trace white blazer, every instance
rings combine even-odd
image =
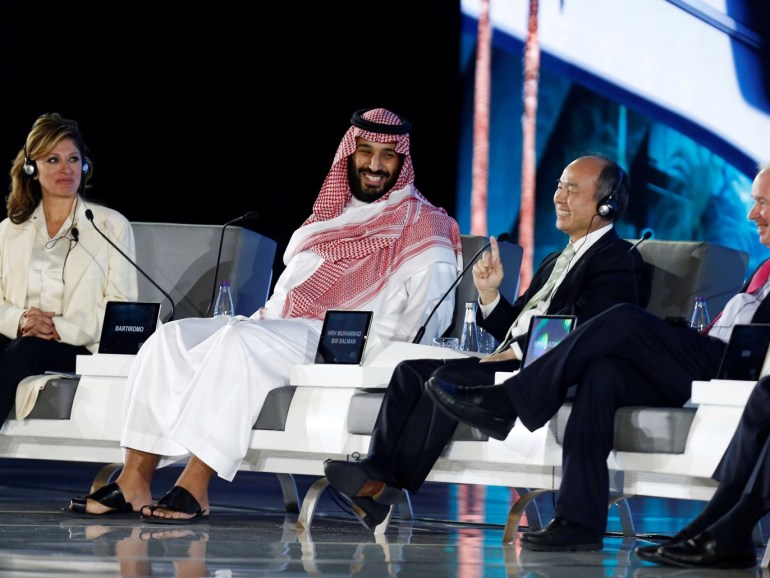
[[[135,268],[95,230],[94,224],[130,258],[135,261],[135,241],[130,223],[121,213],[103,206],[87,202],[80,198],[72,226],[78,229],[78,239],[67,258],[63,272],[64,278],[63,313],[54,317],[54,323],[63,343],[86,346],[93,354],[97,351],[107,301],[136,301],[138,297],[137,273]],[[31,219],[16,225],[7,218],[0,222],[0,332],[11,339],[16,338],[20,319],[26,309],[29,269],[35,232]],[[93,224],[84,216],[87,209],[93,212]]]

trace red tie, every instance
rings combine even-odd
[[[760,289],[765,283],[770,275],[770,259],[762,264],[757,270],[753,276],[747,290],[748,293],[753,293]]]
[[[768,259],[758,268],[752,277],[746,292],[752,294],[762,288],[770,275],[770,259]],[[721,316],[721,311],[709,325],[706,329],[702,331],[702,334],[707,335],[710,329],[714,326],[716,322]]]

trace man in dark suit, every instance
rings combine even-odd
[[[619,238],[612,224],[623,214],[628,202],[628,180],[623,170],[614,162],[604,156],[588,155],[574,160],[563,171],[554,195],[557,228],[569,236],[570,242],[566,249],[547,256],[536,272],[529,288],[511,305],[498,291],[504,276],[496,240],[491,238],[491,247],[473,267],[473,276],[479,295],[478,323],[502,342],[496,351],[479,362],[478,358],[458,360],[419,359],[401,362],[396,368],[388,386],[373,432],[367,457],[364,461],[326,460],[325,473],[331,486],[349,499],[357,516],[371,530],[385,519],[390,505],[400,498],[402,489],[417,492],[455,430],[458,421],[439,410],[425,394],[424,383],[438,367],[447,366],[458,372],[469,371],[483,374],[490,383],[496,371],[512,371],[519,367],[530,316],[543,313],[576,315],[580,324],[617,303],[646,303],[649,297],[649,279],[638,251],[629,243]]]
[[[554,518],[543,530],[522,533],[521,547],[537,550],[601,550],[607,519],[609,488],[607,459],[613,445],[615,411],[621,406],[636,406],[680,407],[690,398],[692,381],[714,379],[733,327],[737,324],[770,322],[770,286],[767,282],[768,267],[760,267],[743,289],[728,302],[720,315],[704,333],[666,321],[632,305],[620,304],[584,323],[564,339],[559,346],[549,351],[500,385],[484,386],[479,384],[492,383],[483,372],[452,372],[450,367],[439,369],[426,384],[427,392],[441,408],[453,417],[487,432],[497,439],[504,439],[518,418],[528,430],[535,431],[547,423],[556,413],[573,385],[576,392],[564,437],[562,479],[556,501]],[[766,168],[756,176],[752,189],[754,204],[747,218],[756,222],[761,242],[770,248],[770,171]],[[734,550],[709,539],[692,546],[690,556],[696,559],[733,563]],[[746,559],[736,555],[738,563]]]
[[[700,514],[667,543],[660,546],[645,546],[637,548],[637,555],[643,559],[680,567],[742,568],[755,566],[757,560],[752,538],[754,527],[770,510],[770,376],[764,376],[757,382],[746,404],[740,421],[728,447],[712,477],[719,482],[719,486]],[[755,179],[752,193],[756,202],[749,216],[760,227],[760,241],[770,246],[770,169],[764,169]],[[770,300],[764,298],[770,290],[765,281],[770,264],[770,259],[761,265],[745,291],[763,300],[755,315],[767,319]]]

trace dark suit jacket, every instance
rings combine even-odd
[[[618,303],[636,303],[644,308],[649,300],[651,286],[650,275],[639,253],[630,242],[620,239],[614,227],[594,243],[571,269],[553,296],[547,312],[556,315],[576,315],[578,325]],[[528,289],[512,304],[503,297],[489,316],[483,320],[480,310],[477,314],[477,323],[501,341],[529,299],[546,283],[561,251],[549,255],[543,260],[535,273]],[[517,339],[523,351],[526,334]]]

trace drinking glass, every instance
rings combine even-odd
[[[478,330],[479,335],[478,340],[478,349],[480,353],[489,354],[493,352],[499,344],[492,334],[483,329],[484,328],[479,327]]]

